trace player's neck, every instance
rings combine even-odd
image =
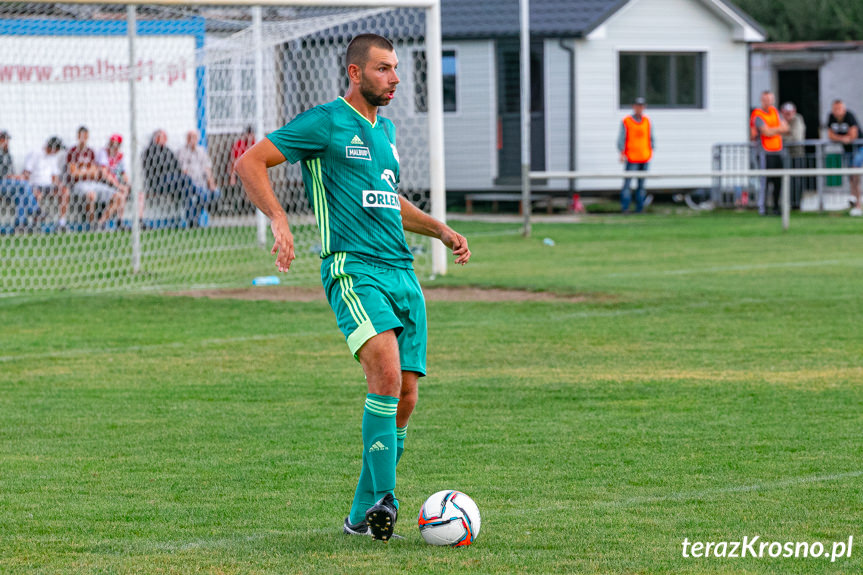
[[[352,106],[356,111],[362,115],[373,125],[376,123],[377,111],[378,107],[371,104],[366,100],[358,90],[354,90],[352,86],[346,93],[343,98],[346,102]]]

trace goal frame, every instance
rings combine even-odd
[[[425,49],[427,56],[427,98],[429,130],[429,192],[430,214],[442,222],[446,222],[446,203],[444,158],[442,55],[440,0],[212,0],[194,3],[203,6],[246,6],[251,9],[267,6],[301,6],[359,8],[409,8],[424,9],[426,18]],[[181,6],[190,4],[185,0],[64,0],[64,4],[107,4],[127,6],[127,25],[130,48],[129,69],[135,69],[134,39],[136,31],[136,6],[145,5]],[[432,277],[446,274],[447,268],[446,248],[441,242],[431,241]],[[140,223],[136,217],[132,230],[133,272],[140,271]],[[137,173],[136,162],[131,162],[132,180],[131,200],[136,206],[142,180]],[[133,125],[135,121],[134,108],[137,90],[134,75],[130,75],[130,117]],[[263,214],[258,213],[258,239],[261,243],[265,239],[266,223]],[[131,149],[138,149],[134,124],[131,128]],[[34,0],[33,4],[50,4],[49,0]],[[261,78],[259,69],[256,77]]]

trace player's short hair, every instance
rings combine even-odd
[[[346,68],[353,64],[362,68],[368,60],[370,48],[374,47],[389,51],[394,51],[394,47],[391,41],[384,37],[376,34],[360,34],[352,39],[347,48],[345,60]]]
[[[79,135],[83,132],[89,133],[89,131],[87,127],[83,125],[80,125],[77,131],[78,136]]]
[[[833,100],[832,105],[840,104],[843,103],[843,100],[839,98]]]

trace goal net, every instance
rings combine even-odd
[[[392,39],[397,49],[401,84],[393,103],[379,111],[397,125],[401,175],[400,191],[425,211],[430,209],[429,115],[425,45],[427,8],[398,6],[339,7],[309,0],[308,5],[277,6],[174,4],[128,6],[114,3],[0,3],[0,204],[0,293],[64,289],[84,290],[249,285],[254,277],[275,274],[268,223],[254,211],[232,169],[234,161],[251,145],[307,108],[333,100],[348,88],[343,60],[347,43],[358,33],[373,32]],[[284,164],[269,171],[277,194],[291,221],[297,257],[289,274],[281,275],[282,282],[311,283],[319,277],[320,236],[302,184],[299,165]],[[408,234],[418,274],[431,274],[431,248],[427,239]]]

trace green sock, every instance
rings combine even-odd
[[[365,520],[365,511],[375,503],[373,488],[369,471],[365,456],[363,456],[362,467],[349,516],[350,523],[355,524]]]
[[[403,427],[397,427],[396,429],[397,449],[396,464],[398,464],[404,451],[404,444],[406,436],[408,426],[406,425]]]
[[[365,511],[387,493],[394,493],[396,478],[395,472],[396,462],[396,429],[395,420],[398,401],[397,397],[368,394],[365,405],[362,427],[363,445],[363,466],[357,486],[349,518],[350,523],[357,523],[365,519]]]

